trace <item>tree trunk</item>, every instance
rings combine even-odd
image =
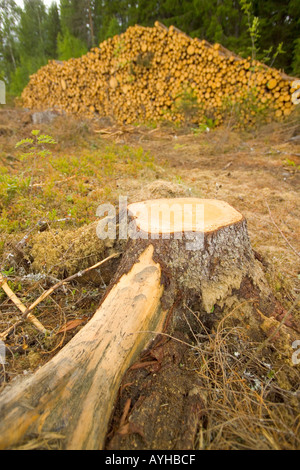
[[[158,332],[162,331],[166,319],[176,299],[197,299],[208,314],[216,304],[222,305],[233,290],[239,288],[243,279],[249,276],[256,284],[261,282],[262,274],[256,266],[247,232],[246,222],[242,215],[226,203],[215,200],[187,199],[149,201],[130,205],[128,209],[130,216],[129,235],[136,238],[129,240],[123,259],[103,301],[91,320],[56,356],[29,378],[7,387],[0,399],[0,449],[10,448],[44,433],[55,432],[63,435],[62,446],[66,449],[103,449],[108,425],[123,374]]]

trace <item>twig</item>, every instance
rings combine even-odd
[[[25,313],[27,312],[27,308],[25,306],[21,301],[15,294],[8,285],[6,280],[3,277],[1,273],[0,274],[0,283],[2,288],[9,298],[19,309],[23,314],[32,323],[37,329],[45,334],[48,333],[46,329],[38,319],[31,313]],[[5,331],[1,336],[4,335]]]
[[[5,341],[6,339],[11,333],[15,328],[19,326],[25,322],[25,319],[24,319],[17,321],[14,325],[10,326],[10,327],[0,334],[0,340]]]
[[[36,301],[31,304],[29,308],[25,311],[23,315],[25,316],[29,314],[35,307],[53,293],[53,291],[57,289],[67,283],[77,278],[82,276],[88,272],[100,266],[109,260],[120,255],[122,253],[114,253],[108,257],[92,266],[69,277],[60,281],[42,294]]]
[[[270,208],[267,202],[266,203],[266,204],[271,220],[284,239],[293,251],[298,257],[300,257],[300,253],[296,251],[296,250],[290,243],[283,233],[274,220],[270,210]]]
[[[0,286],[4,289],[8,296],[22,312],[23,319],[19,320],[16,324],[10,327],[2,333],[0,335],[0,339],[4,340],[14,329],[15,327],[20,325],[27,319],[31,321],[38,329],[44,333],[48,332],[35,316],[31,312],[35,307],[49,296],[52,292],[66,283],[72,280],[85,274],[91,270],[95,269],[103,264],[107,261],[111,259],[120,255],[122,253],[116,253],[108,257],[92,266],[65,279],[60,281],[52,287],[46,291],[34,302],[27,309],[24,305],[13,292],[9,287],[7,283],[0,273],[0,282],[4,284]]]

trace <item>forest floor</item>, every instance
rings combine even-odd
[[[252,246],[265,272],[269,284],[282,309],[272,324],[281,328],[281,333],[270,340],[269,344],[257,354],[258,341],[247,334],[247,326],[229,329],[223,325],[209,331],[198,345],[199,332],[195,332],[194,347],[187,347],[187,339],[179,334],[174,339],[164,338],[126,374],[107,438],[107,449],[300,449],[300,366],[292,363],[293,341],[300,340],[300,312],[296,305],[291,309],[300,291],[299,251],[300,121],[298,112],[283,123],[273,123],[248,131],[235,130],[229,125],[208,131],[162,124],[126,126],[117,125],[110,120],[80,120],[62,115],[55,118],[52,123],[32,124],[32,112],[16,108],[2,107],[0,111],[0,245],[1,271],[11,289],[27,308],[58,281],[81,271],[114,252],[115,246],[103,246],[96,235],[96,210],[99,203],[110,202],[117,206],[119,196],[126,196],[132,202],[149,198],[187,196],[223,199],[246,216]],[[22,315],[4,292],[0,290],[0,334],[6,345],[6,365],[0,365],[0,391],[17,377],[31,373],[55,355],[91,318],[118,264],[115,258],[101,269],[94,270],[57,289],[34,309],[33,313],[51,333],[46,338],[29,322],[22,321]],[[50,153],[38,153],[39,149],[26,153],[15,146],[20,140],[32,137],[32,130],[52,136],[57,143],[46,146]],[[59,442],[34,440],[23,444],[23,448],[58,448]],[[156,429],[148,430],[146,422],[156,422]],[[290,309],[290,314],[283,325],[279,324]],[[270,332],[267,326],[263,332],[266,341]],[[245,360],[252,363],[245,370]]]

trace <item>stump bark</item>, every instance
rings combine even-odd
[[[103,449],[108,425],[123,374],[144,349],[149,345],[157,333],[161,332],[176,301],[198,301],[208,314],[217,305],[222,306],[233,290],[239,288],[244,278],[249,278],[258,286],[264,282],[262,273],[255,261],[248,235],[246,220],[240,213],[221,200],[177,199],[154,200],[128,205],[128,212],[130,217],[128,245],[118,269],[99,308],[86,326],[51,360],[34,374],[20,382],[7,387],[0,398],[0,449],[14,447],[35,436],[51,432],[62,434],[62,446],[66,449]]]

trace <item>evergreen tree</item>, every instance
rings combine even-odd
[[[94,6],[94,0],[60,0],[60,15],[62,35],[64,36],[68,30],[71,36],[80,40],[80,44],[85,44],[89,48],[94,45],[94,26],[93,22]]]
[[[59,33],[57,40],[57,53],[59,60],[67,60],[71,58],[77,58],[83,55],[87,52],[87,48],[83,41],[75,37],[66,29],[63,34]]]
[[[261,57],[264,57],[263,51],[272,49],[273,54],[275,51],[281,42],[285,53],[277,56],[273,66],[284,69],[288,73],[292,72],[292,62],[295,49],[297,46],[296,40],[300,37],[300,4],[299,0],[292,0],[284,2],[277,0],[253,0],[253,8],[255,16],[259,17],[260,21],[260,28],[261,34],[259,42],[259,47],[262,52]]]
[[[292,67],[292,72],[296,77],[300,77],[300,38],[295,41],[295,45],[294,49]]]
[[[45,60],[46,54],[45,46],[46,42],[46,35],[45,26],[47,15],[45,6],[42,0],[24,0],[24,9],[21,14],[18,37],[19,35],[19,47],[21,56],[32,57],[38,57]]]
[[[131,3],[126,0],[96,0],[94,3],[94,9],[96,28],[98,42],[100,42],[107,38],[125,31],[131,22],[130,21],[131,7]]]
[[[0,0],[0,79],[4,79],[8,83],[11,75],[17,68],[19,61],[18,41],[17,32],[17,25],[19,21],[21,10],[16,4],[14,0]]]
[[[52,58],[57,58],[57,52],[58,54],[57,45],[57,39],[60,32],[61,34],[60,20],[58,8],[56,3],[52,3],[52,4],[49,8],[46,20],[45,21],[46,36],[45,43],[45,52],[47,57]]]
[[[160,9],[162,1],[152,0],[151,1],[145,0],[137,0],[135,3],[135,8],[131,8],[131,13],[130,24],[134,24],[137,23],[141,25],[148,26],[153,26],[154,22],[158,20],[162,21],[163,17],[162,13]]]
[[[30,75],[38,70],[41,66],[46,64],[47,60],[46,49],[46,33],[45,24],[47,16],[45,6],[42,0],[24,0],[24,10],[21,12],[19,25],[17,30],[18,34],[18,47],[20,58],[20,62],[11,76],[11,91],[15,94],[20,94],[29,79]]]

